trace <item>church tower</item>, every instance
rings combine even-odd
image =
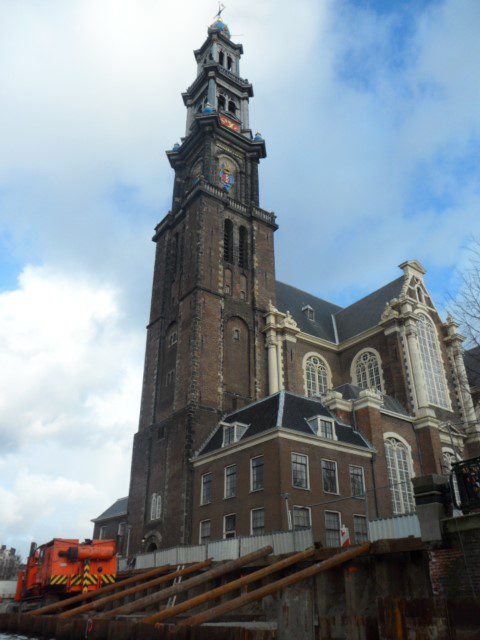
[[[171,210],[157,226],[153,238],[156,250],[150,318],[148,326],[139,430],[134,441],[129,501],[130,553],[191,542],[192,498],[192,470],[190,460],[222,415],[268,394],[265,318],[270,302],[275,303],[274,248],[275,215],[259,208],[259,162],[266,154],[264,141],[260,134],[252,135],[249,123],[249,101],[253,94],[252,85],[240,76],[241,45],[232,42],[227,25],[220,18],[209,28],[206,42],[194,52],[198,75],[182,97],[187,110],[185,137],[166,154],[175,173]]]

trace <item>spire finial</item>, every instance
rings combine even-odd
[[[219,8],[217,13],[214,17],[218,19],[218,21],[221,17],[222,12],[226,9],[225,5],[219,2]]]

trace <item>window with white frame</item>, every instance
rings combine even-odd
[[[223,427],[223,439],[222,446],[227,446],[236,442],[242,437],[249,425],[244,425],[240,423],[224,424]]]
[[[223,529],[223,539],[234,538],[236,535],[236,514],[229,514],[224,516],[223,523],[224,524]]]
[[[388,475],[392,498],[393,511],[395,515],[410,513],[415,512],[415,506],[411,478],[411,472],[410,453],[406,445],[395,437],[390,437],[385,440],[385,446]]]
[[[360,515],[353,515],[354,525],[354,544],[361,544],[368,541],[368,534],[367,517]]]
[[[354,465],[350,465],[349,469],[351,492],[352,497],[363,498],[365,497],[365,490],[364,471],[363,467]]]
[[[354,365],[354,374],[355,378],[354,383],[359,387],[363,389],[376,389],[382,392],[381,373],[381,367],[378,356],[374,351],[368,350],[359,354],[356,358]]]
[[[159,519],[161,517],[162,505],[162,498],[160,494],[153,493],[151,497],[150,519],[153,520]]]
[[[199,533],[199,544],[204,544],[210,541],[211,537],[211,520],[205,520],[200,522]]]
[[[251,535],[261,535],[265,533],[265,512],[264,508],[257,508],[251,510]]]
[[[314,416],[316,417],[309,418],[308,422],[312,429],[318,436],[323,438],[336,440],[335,423],[333,419],[327,417],[321,416]]]
[[[329,493],[338,494],[338,482],[337,463],[334,461],[322,459],[321,461],[322,475],[323,485],[323,489],[325,493]]]
[[[308,489],[309,487],[309,477],[308,460],[308,456],[301,454],[293,453],[291,454],[292,472],[292,486],[297,488]]]
[[[251,459],[250,462],[251,477],[250,484],[250,491],[257,491],[263,489],[264,485],[264,460],[263,456],[258,456]]]
[[[305,363],[305,373],[307,396],[311,397],[320,395],[326,393],[328,386],[328,371],[327,366],[321,358],[317,356],[310,356]]]
[[[237,478],[236,469],[236,465],[231,465],[226,467],[225,466],[224,477],[224,498],[230,498],[236,496],[236,482]]]
[[[209,504],[212,500],[212,473],[206,473],[201,476],[201,505]]]
[[[104,525],[99,528],[99,539],[101,540],[106,539],[107,531],[107,527],[108,526]]]
[[[325,511],[325,534],[326,546],[331,547],[340,547],[340,530],[341,528],[340,513],[333,511]]]
[[[292,525],[294,530],[303,530],[311,528],[311,512],[309,507],[294,506],[292,510]]]
[[[449,408],[446,383],[443,363],[438,342],[437,332],[433,323],[425,314],[418,315],[417,331],[419,348],[427,390],[428,399],[430,403],[446,408]]]

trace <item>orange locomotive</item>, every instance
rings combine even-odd
[[[81,544],[78,540],[57,538],[39,547],[32,543],[25,571],[19,571],[15,601],[20,602],[42,600],[55,600],[77,593],[96,590],[102,586],[115,582],[116,572],[116,557],[115,540],[87,540]]]

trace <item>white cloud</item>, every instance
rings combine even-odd
[[[55,536],[76,536],[92,534],[89,521],[120,494],[128,493],[128,472],[132,437],[137,425],[142,373],[143,328],[136,331],[124,326],[115,290],[108,286],[101,286],[78,275],[74,280],[48,267],[27,267],[22,273],[17,290],[0,294],[0,470],[3,488],[0,494],[0,540],[5,542],[28,533],[40,540]]]

